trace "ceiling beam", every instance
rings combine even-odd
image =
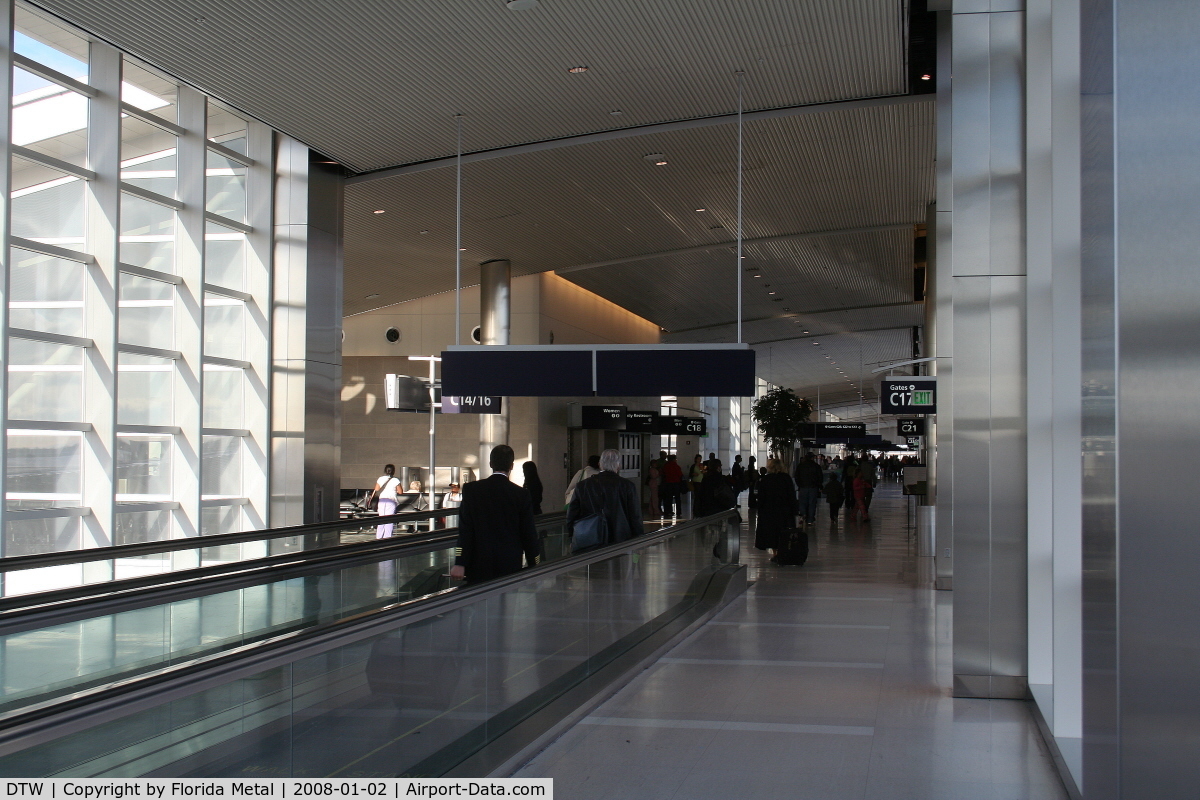
[[[561,275],[590,269],[620,265],[657,258],[698,253],[717,249],[736,248],[737,240],[732,240],[669,250],[640,254],[612,259],[569,266],[555,270],[556,274]],[[913,228],[913,223],[894,224],[782,234],[742,240],[743,247],[793,240],[886,231]]]
[[[801,312],[789,312],[771,316],[743,320],[743,323],[748,323],[777,320],[804,318],[824,314],[843,312],[918,305],[914,300],[891,303],[873,304],[849,307],[841,307]],[[691,328],[666,331],[669,334],[680,334],[732,326],[736,324],[736,320]],[[834,335],[833,333],[820,335]]]
[[[545,140],[463,154],[462,161],[464,165],[494,159],[586,144],[735,123],[739,117],[736,113],[651,124]],[[934,102],[935,96],[931,94],[901,95],[802,105],[748,112],[741,115],[746,123],[836,111]],[[346,184],[358,184],[455,166],[458,157],[450,156],[359,173],[346,179]]]

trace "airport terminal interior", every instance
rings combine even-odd
[[[5,78],[0,327],[0,776],[18,778],[552,778],[556,798],[875,800],[1168,800],[1200,797],[1200,541],[1191,504],[1200,484],[1188,461],[1198,440],[1200,253],[1200,2],[1141,0],[2,0]]]

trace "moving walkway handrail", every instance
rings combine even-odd
[[[285,554],[193,569],[15,597],[0,604],[0,636],[200,597],[318,573],[444,549],[457,539],[458,529],[449,528],[419,537],[394,538]],[[560,513],[538,517],[539,524],[555,523],[566,517]]]
[[[536,566],[476,586],[454,587],[420,598],[397,602],[374,610],[190,660],[10,712],[0,715],[0,757],[76,732],[277,667],[450,611],[505,592],[522,583],[551,578],[586,565],[624,555],[715,522],[740,518],[731,510],[675,525],[618,543]],[[737,553],[730,553],[730,561],[737,563]],[[730,541],[737,547],[736,535]]]
[[[303,536],[353,527],[356,522],[365,527],[394,523],[406,523],[457,515],[457,507],[432,511],[412,512],[382,516],[234,533],[164,540],[134,544],[117,545],[66,552],[59,552],[0,558],[0,573],[46,567],[51,567],[186,550],[204,549],[242,543]]]

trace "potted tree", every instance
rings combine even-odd
[[[799,396],[790,388],[774,388],[755,401],[752,411],[752,417],[757,424],[759,432],[764,436],[770,449],[783,463],[788,472],[791,473],[795,443],[801,438],[801,426],[808,421],[812,411],[812,405],[808,399]]]

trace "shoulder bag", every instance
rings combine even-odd
[[[576,552],[607,543],[609,539],[608,521],[603,512],[603,494],[601,490],[600,502],[596,501],[595,490],[600,488],[590,485],[586,480],[576,486],[576,493],[583,491],[582,499],[586,502],[587,507],[593,510],[589,514],[575,521],[572,530],[572,551]]]

